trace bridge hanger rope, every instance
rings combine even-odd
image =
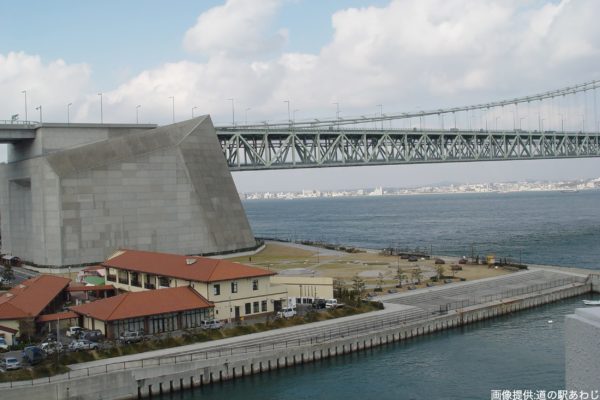
[[[526,96],[486,103],[477,104],[458,107],[410,112],[381,114],[380,116],[376,116],[368,117],[364,116],[341,118],[312,119],[295,122],[289,121],[273,123],[232,125],[218,127],[219,130],[242,130],[287,129],[291,127],[295,129],[306,129],[322,127],[330,127],[344,125],[350,125],[423,117],[427,116],[447,114],[468,111],[489,109],[524,103],[529,103],[562,96],[569,95],[596,89],[600,87],[600,80],[594,80],[558,89],[544,92],[533,95]]]

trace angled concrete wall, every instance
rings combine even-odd
[[[0,205],[3,251],[39,265],[60,266],[99,262],[121,247],[187,254],[200,254],[233,251],[255,247],[255,241],[210,119],[206,116],[172,125],[122,134],[112,134],[110,138],[56,151],[62,140],[55,131],[48,154],[7,164],[2,170]],[[23,243],[24,229],[30,229],[32,233],[30,242]],[[15,220],[24,221],[24,211],[30,218],[24,228]],[[96,139],[98,128],[86,137]],[[63,127],[65,138],[71,134],[67,127]],[[65,139],[64,146],[72,143]]]

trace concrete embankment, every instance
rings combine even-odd
[[[517,277],[522,281],[529,279],[537,284],[502,292],[498,295],[488,294],[476,301],[465,303],[460,307],[437,313],[415,306],[398,304],[397,299],[387,304],[385,311],[340,320],[323,328],[317,323],[280,332],[273,331],[236,338],[225,345],[219,343],[205,344],[201,351],[182,352],[173,348],[174,355],[170,356],[164,353],[159,357],[140,358],[122,357],[118,359],[104,360],[79,366],[69,374],[54,377],[50,379],[24,382],[0,386],[3,400],[80,398],[85,399],[112,399],[145,397],[230,379],[330,357],[455,327],[586,293],[592,290],[590,279],[571,276],[543,284],[532,279],[542,279],[540,273],[527,273]],[[489,282],[460,286],[463,292],[488,291]],[[443,294],[443,290],[431,291],[430,299],[439,299]],[[499,284],[505,283],[504,289],[515,283],[507,278],[498,280]],[[448,284],[446,295],[454,294],[458,288]],[[408,301],[410,297],[425,301],[422,293],[414,293],[420,297],[400,296]]]

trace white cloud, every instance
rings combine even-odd
[[[81,95],[89,90],[88,86],[91,72],[90,67],[85,64],[68,64],[60,58],[45,64],[39,56],[29,55],[22,52],[11,52],[5,55],[0,54],[0,105],[0,109],[4,111],[0,119],[9,119],[11,115],[18,113],[21,120],[25,120],[24,99],[23,90],[27,90],[28,114],[28,120],[39,120],[39,113],[34,109],[41,104],[44,120],[55,120],[59,114],[64,121],[66,117],[66,107],[69,102],[75,102]]]
[[[196,24],[186,32],[184,39],[184,47],[191,52],[197,52],[209,56],[221,55],[234,56],[255,56],[280,50],[287,38],[287,31],[281,29],[276,32],[267,32],[267,27],[281,4],[279,0],[264,0],[258,1],[236,0],[228,0],[224,5],[212,8],[199,16]]]
[[[592,16],[600,14],[600,3],[590,0],[545,3],[496,0],[479,1],[469,0],[394,0],[384,7],[352,8],[338,11],[332,16],[333,36],[316,54],[281,52],[281,36],[271,24],[279,6],[279,1],[267,0],[259,8],[254,1],[230,0],[226,4],[211,9],[199,16],[197,24],[187,32],[183,41],[186,49],[206,55],[205,62],[179,61],[142,72],[105,95],[106,116],[114,122],[134,119],[136,104],[142,104],[143,119],[164,124],[170,121],[170,96],[176,96],[177,120],[190,117],[192,106],[199,106],[198,113],[210,113],[217,122],[231,121],[231,108],[227,98],[235,97],[237,121],[242,121],[247,107],[250,121],[287,119],[287,109],[282,100],[290,100],[299,117],[333,115],[336,109],[331,102],[341,102],[342,115],[377,113],[376,104],[383,103],[386,111],[401,111],[476,102],[529,93],[598,77],[596,65],[600,59],[600,26]],[[90,97],[90,109],[98,106],[95,94]],[[85,120],[87,111],[84,106],[79,117]]]

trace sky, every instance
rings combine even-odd
[[[593,0],[550,1],[532,0],[279,0],[174,1],[142,0],[90,2],[40,1],[4,2],[0,19],[0,119],[8,119],[18,112],[23,120],[25,112],[23,90],[27,90],[28,120],[39,120],[35,107],[42,105],[44,122],[67,121],[67,104],[72,103],[70,114],[72,122],[100,122],[100,92],[102,96],[104,122],[135,122],[138,104],[140,122],[167,124],[171,122],[171,96],[175,97],[175,117],[178,121],[190,118],[194,107],[196,115],[209,114],[216,125],[231,122],[231,98],[235,98],[236,122],[287,119],[287,99],[299,118],[336,116],[336,103],[340,103],[340,116],[378,113],[380,103],[386,113],[471,104],[531,94],[600,78],[600,26],[595,19],[600,13],[600,2]],[[239,191],[330,189],[384,186],[411,186],[444,182],[480,182],[531,179],[574,179],[600,176],[600,160],[588,159],[342,168],[234,173],[234,177]]]

